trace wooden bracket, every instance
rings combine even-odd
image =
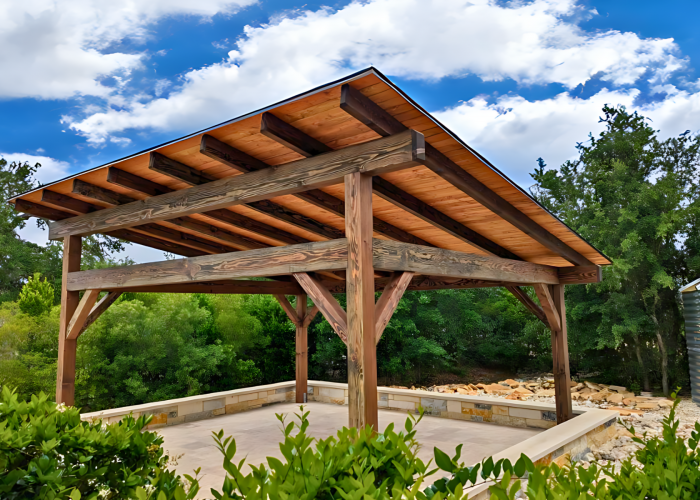
[[[375,306],[375,330],[376,342],[378,343],[402,296],[413,278],[414,273],[408,272],[394,272],[383,291]]]
[[[535,284],[534,287],[537,295],[548,321],[551,330],[558,332],[562,330],[561,319],[557,306],[556,307],[550,286],[545,284]]]
[[[274,295],[289,318],[295,326],[302,328],[307,328],[320,309],[315,305],[305,314],[303,318],[300,318],[295,309],[288,300],[285,295],[275,294]]]
[[[101,291],[97,289],[89,289],[91,290],[86,290],[78,305],[78,306],[69,323],[66,334],[66,338],[70,340],[77,339],[80,334],[85,323]]]
[[[515,286],[506,286],[506,289],[513,295],[532,313],[549,328],[549,322],[544,311],[521,287]]]
[[[91,310],[78,335],[79,336],[91,325],[120,297],[123,292],[119,291],[111,291],[96,303]]]
[[[293,275],[312,300],[315,305],[321,312],[343,342],[347,344],[347,315],[340,305],[328,290],[317,279],[306,273],[294,273]]]

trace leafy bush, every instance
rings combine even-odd
[[[100,421],[93,423],[81,421],[78,408],[69,407],[65,408],[47,400],[47,395],[32,396],[31,402],[19,401],[15,393],[4,386],[0,404],[0,497],[4,499],[36,499],[128,498],[168,500],[172,498],[179,500],[194,498],[198,490],[197,479],[185,476],[192,486],[188,489],[178,475],[165,469],[168,459],[161,446],[163,439],[154,432],[143,431],[151,417],[126,418],[120,422],[104,425]]]
[[[20,310],[26,314],[33,316],[39,316],[51,310],[54,302],[54,288],[45,278],[42,282],[40,273],[35,273],[33,277],[29,277],[28,281],[23,287],[19,295],[18,302]]]

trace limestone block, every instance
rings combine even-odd
[[[526,419],[526,425],[529,427],[542,428],[547,429],[555,426],[556,422],[549,421],[538,419]]]
[[[388,401],[388,394],[383,393],[379,393],[378,396],[378,400],[381,401]]]
[[[226,401],[225,403],[226,405],[238,403],[239,401],[239,396],[237,395],[226,396]]]
[[[510,416],[509,419],[510,424],[508,425],[515,427],[527,427],[527,423],[525,418],[517,417]]]
[[[461,414],[462,403],[458,401],[447,401],[447,409],[448,413],[452,414],[453,413],[457,413]]]
[[[190,402],[185,402],[178,404],[178,415],[185,415],[197,413],[203,411],[203,405],[202,401],[192,401]]]
[[[515,417],[525,418],[530,419],[541,419],[541,412],[538,410],[527,409],[523,408],[511,407],[509,409],[509,415]]]
[[[511,421],[511,417],[507,416],[508,415],[497,414],[493,414],[491,418],[493,423],[500,425],[508,426],[512,425]]]
[[[239,402],[249,401],[259,399],[257,394],[259,393],[255,392],[253,393],[243,394],[239,395]]]
[[[223,408],[225,408],[226,404],[225,398],[221,398],[219,399],[211,400],[203,402],[203,410],[205,411],[218,409]]]
[[[420,402],[420,397],[411,396],[399,394],[394,394],[393,400],[398,401],[402,401],[418,403]]]
[[[326,396],[334,398],[345,398],[345,391],[346,390],[342,389],[323,387],[319,387],[319,395]]]
[[[278,402],[285,401],[287,398],[287,394],[289,393],[276,393],[272,395],[268,395],[266,399],[268,403]]]
[[[214,409],[212,411],[215,416],[217,416],[222,415],[226,413],[225,406],[224,408],[220,408]]]
[[[171,418],[169,417],[167,421],[168,426],[180,424],[185,422],[185,416],[183,415],[184,416],[179,416]]]
[[[446,400],[431,398],[420,398],[420,403],[423,408],[427,409],[431,409],[434,411],[447,411],[447,402]]]
[[[509,412],[508,407],[504,406],[498,406],[494,405],[495,406],[492,406],[492,415],[508,416]]]
[[[287,393],[295,390],[295,388],[293,387],[286,387],[282,388],[279,388],[275,390],[275,393],[279,394],[280,393]]]
[[[466,408],[462,407],[462,414],[474,416],[479,417],[479,419],[471,419],[474,421],[491,421],[492,414],[491,410],[485,410],[474,408]]]
[[[461,402],[461,408],[463,409],[467,408],[468,409],[472,409],[475,407],[473,403],[465,402]]]
[[[213,417],[214,415],[212,410],[208,411],[203,411],[195,413],[186,414],[185,417],[185,422],[190,422],[204,419]]]
[[[556,412],[554,411],[542,411],[542,419],[547,421],[556,422]]]
[[[166,424],[168,420],[168,414],[166,413],[157,413],[159,414],[154,414],[149,424],[148,428],[152,428],[150,427],[154,425]]]
[[[249,406],[247,401],[243,401],[245,402],[242,402],[226,405],[225,409],[227,414],[237,413],[246,410]]]
[[[388,406],[388,401],[380,401],[382,400],[378,401],[378,407],[383,408],[389,407]]]
[[[414,402],[399,400],[391,400],[388,405],[392,408],[398,408],[402,409],[415,410],[416,406],[416,403]]]

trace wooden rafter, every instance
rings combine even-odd
[[[414,274],[410,272],[396,272],[391,276],[375,306],[375,330],[376,342],[378,343],[400,300],[413,278]]]
[[[316,155],[333,151],[333,149],[270,113],[264,113],[261,120],[261,133],[266,136],[308,158]],[[319,189],[315,189],[296,194],[297,197],[341,217],[345,217],[345,202]],[[420,245],[431,246],[430,243],[376,217],[373,217],[373,231],[395,240]]]
[[[281,165],[273,168],[222,179],[209,183],[127,204],[114,207],[60,221],[50,223],[49,238],[56,239],[71,235],[79,235],[125,228],[185,216],[204,211],[218,209],[337,183],[348,173],[361,171],[373,175],[417,165],[423,160],[424,139],[421,133],[410,131],[405,133],[353,146],[326,154]]]
[[[188,257],[193,257],[203,255],[207,253],[193,248],[180,245],[164,240],[162,240],[129,230],[121,229],[123,230],[109,231],[104,233],[105,235],[158,249],[167,252]],[[15,209],[20,212],[36,217],[52,220],[62,220],[74,217],[74,214],[24,200],[20,199],[15,202]]]
[[[206,211],[201,214],[212,219],[279,241],[286,244],[296,244],[309,242],[309,240],[272,226],[260,222],[240,214],[223,209]],[[122,187],[145,194],[149,196],[155,196],[176,191],[167,187],[111,166],[108,176],[108,182],[113,183]]]
[[[426,144],[426,166],[441,177],[543,245],[576,265],[592,265],[589,260],[557,238],[539,225],[429,144]],[[341,108],[383,136],[389,136],[406,130],[405,126],[395,118],[350,85],[344,84],[341,91]]]

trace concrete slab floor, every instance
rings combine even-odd
[[[200,474],[201,498],[210,497],[210,488],[220,489],[225,473],[222,467],[223,460],[212,439],[212,432],[223,429],[226,436],[233,436],[237,444],[236,462],[245,457],[248,464],[258,465],[266,461],[267,456],[282,458],[278,445],[283,435],[275,413],[285,413],[289,423],[299,409],[297,403],[281,403],[257,409],[159,429],[158,432],[164,437],[164,447],[170,457],[181,455],[175,467],[180,474],[190,473],[198,467],[202,468]],[[464,444],[462,451],[462,461],[472,464],[537,434],[543,430],[506,427],[485,423],[472,422],[425,416],[417,428],[417,439],[421,443],[420,458],[426,461],[433,458],[433,448],[437,447],[451,455],[457,445]],[[304,405],[310,412],[309,434],[318,438],[326,438],[348,424],[348,407],[311,402]],[[379,410],[379,424],[382,430],[392,421],[397,429],[403,429],[407,413],[385,410]]]

